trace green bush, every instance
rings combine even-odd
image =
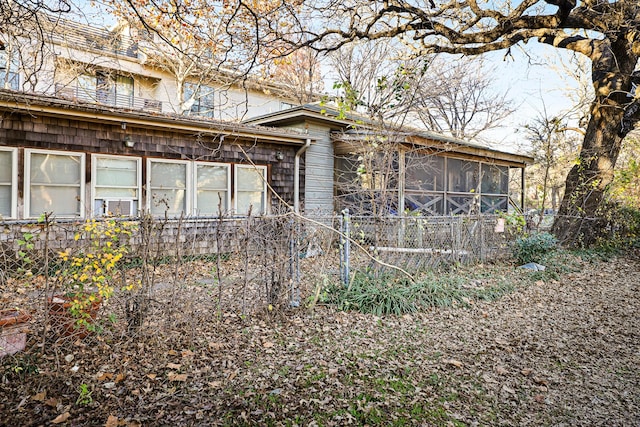
[[[513,250],[515,259],[522,264],[533,262],[538,262],[546,254],[555,250],[558,242],[555,236],[546,232],[541,232],[529,236],[516,239]]]

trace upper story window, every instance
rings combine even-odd
[[[12,218],[16,217],[17,183],[17,149],[13,148],[0,148],[0,215],[4,218]]]
[[[194,114],[214,118],[214,108],[215,100],[213,87],[205,85],[201,85],[188,82],[184,84],[184,101],[186,106],[190,107],[184,111],[187,114],[192,113]]]
[[[12,55],[9,49],[5,51],[0,51],[0,88],[4,89],[19,90],[20,85],[19,70],[19,62],[16,55]]]
[[[94,155],[92,158],[93,196],[94,216],[111,215],[120,215],[127,216],[134,215],[138,212],[141,190],[141,158],[118,156]]]
[[[104,104],[122,107],[132,107],[134,100],[134,82],[133,77],[107,73],[99,72],[94,75],[84,74],[80,75],[76,78],[78,98],[92,102],[99,102]]]
[[[35,218],[45,212],[52,212],[59,217],[82,217],[82,207],[85,206],[84,187],[85,154],[81,153],[75,153],[25,149],[25,217]]]

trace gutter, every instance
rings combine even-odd
[[[304,146],[303,146],[296,152],[294,162],[294,213],[298,214],[300,209],[300,158],[302,154],[304,154],[311,144],[311,139],[307,138]]]

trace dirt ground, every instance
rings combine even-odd
[[[166,305],[183,301],[184,293],[156,297],[164,315],[148,321],[136,335],[116,327],[82,340],[53,342],[30,338],[27,351],[2,359],[0,369],[0,426],[46,425],[147,426],[176,425],[310,425],[541,426],[640,426],[640,258],[636,253],[604,261],[585,261],[556,279],[535,280],[492,302],[476,301],[466,307],[434,309],[420,314],[381,318],[352,312],[340,312],[322,305],[285,311],[269,310],[247,317],[229,311],[218,318],[211,308],[212,292],[194,285],[181,308],[166,311]],[[510,268],[498,272],[515,277],[526,273]]]

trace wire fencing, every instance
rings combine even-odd
[[[0,240],[0,308],[18,307],[32,314],[37,337],[44,343],[66,339],[51,324],[53,300],[63,296],[78,299],[80,292],[97,294],[101,304],[97,314],[80,312],[91,325],[96,317],[97,327],[121,337],[151,336],[164,328],[181,328],[187,336],[212,323],[258,313],[281,313],[316,299],[328,284],[348,284],[355,271],[366,269],[396,270],[413,274],[425,269],[452,263],[469,263],[492,259],[506,252],[511,235],[502,218],[481,216],[421,217],[391,217],[379,218],[352,216],[346,211],[340,215],[310,218],[288,214],[265,217],[233,218],[194,218],[164,219],[148,216],[133,220],[122,218],[81,221],[64,221],[45,216],[36,222],[6,222]]]

